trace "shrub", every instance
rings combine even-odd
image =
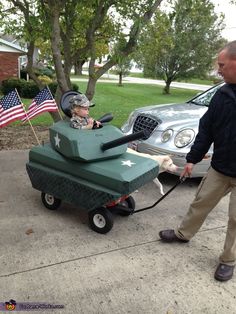
[[[56,91],[58,83],[57,85],[57,82],[53,82],[49,84],[48,85],[49,89],[50,89],[53,96],[55,96]]]
[[[20,96],[24,98],[33,98],[38,94],[40,90],[38,86],[36,85],[34,81],[28,81],[24,86],[21,91],[21,92]]]
[[[8,94],[8,93],[16,88],[20,96],[22,90],[24,86],[27,82],[27,81],[23,79],[13,78],[15,77],[4,80],[3,79],[1,86],[1,90],[4,95]]]
[[[38,69],[39,76],[40,75],[44,75],[50,77],[52,79],[53,79],[55,75],[55,71],[50,68],[46,67],[47,68],[42,68]]]
[[[38,77],[38,78],[43,84],[47,85],[51,83],[52,83],[52,79],[49,77],[45,75],[41,75],[39,76]]]
[[[26,98],[30,98],[31,99],[35,97],[40,90],[33,80],[27,81],[23,79],[13,78],[9,78],[11,79],[4,80],[2,83],[1,90],[4,95],[5,95],[16,88],[18,92],[20,97]],[[55,96],[56,91],[58,84],[57,82],[52,82],[48,84],[44,82],[48,86],[51,91],[52,95]],[[76,91],[80,90],[77,84],[72,84],[72,90]]]

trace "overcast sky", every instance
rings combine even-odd
[[[231,3],[230,5],[230,0],[211,0],[211,1],[215,6],[215,12],[219,14],[221,13],[221,12],[225,14],[225,21],[224,19],[225,24],[225,28],[223,32],[222,31],[222,36],[228,40],[229,41],[236,40],[236,4],[232,5]],[[169,7],[168,6],[165,0],[163,0],[161,4],[161,8],[165,10]]]
[[[221,12],[225,14],[225,22],[226,26],[225,29],[222,34],[223,37],[230,41],[235,40],[236,40],[236,4],[232,5],[231,3],[230,5],[230,0],[223,0],[225,1],[219,0],[211,0],[215,5],[215,10],[218,14],[219,13]]]

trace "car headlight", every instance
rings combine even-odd
[[[173,130],[172,129],[168,129],[164,131],[161,136],[161,140],[164,144],[165,143],[171,138],[173,134]]]
[[[177,134],[175,138],[174,142],[176,146],[176,147],[181,148],[186,146],[190,144],[193,140],[195,136],[195,134],[194,130],[190,129],[185,129],[177,133]]]

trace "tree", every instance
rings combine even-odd
[[[27,61],[26,70],[33,81],[38,85],[39,89],[43,89],[44,85],[38,78],[33,69],[33,56],[35,47],[35,43],[38,37],[46,40],[48,33],[48,28],[44,26],[40,17],[40,13],[37,7],[33,1],[20,0],[16,0],[8,1],[6,0],[4,4],[0,9],[1,22],[1,26],[5,32],[10,34],[15,35],[15,37],[24,41],[27,43]],[[57,112],[50,112],[54,120],[58,120],[60,117]]]
[[[124,32],[125,25],[127,20],[131,21],[131,26],[127,35],[127,39],[126,43],[118,53],[120,57],[125,58],[133,52],[137,44],[137,40],[141,30],[150,20],[153,14],[160,4],[162,0],[93,0],[89,1],[85,0],[46,0],[5,0],[9,4],[13,4],[10,9],[19,15],[19,10],[22,14],[17,18],[23,23],[23,27],[26,37],[32,43],[29,52],[32,53],[32,48],[35,43],[36,38],[42,37],[44,40],[49,39],[52,52],[53,61],[56,73],[58,85],[58,89],[55,100],[59,100],[61,93],[71,89],[70,74],[72,66],[75,63],[89,58],[89,79],[87,87],[86,94],[91,101],[95,92],[95,86],[98,79],[112,67],[117,63],[117,55],[113,54],[102,68],[95,71],[95,61],[98,55],[98,46],[102,43],[107,45],[112,37],[114,39]],[[15,30],[19,29],[16,19]],[[116,15],[119,15],[120,21],[117,20]],[[29,73],[31,70],[30,66],[27,69]],[[32,72],[30,76],[34,79]]]
[[[124,21],[131,20],[131,26],[128,34],[126,43],[118,53],[120,57],[124,58],[131,54],[135,49],[137,45],[137,40],[139,36],[141,30],[150,20],[152,16],[160,4],[162,0],[142,0],[144,1],[136,0],[122,0],[118,1],[114,1],[113,3],[110,2],[110,8],[112,7],[120,16]],[[107,62],[99,69],[95,72],[94,64],[95,62],[94,54],[95,50],[92,39],[95,33],[90,31],[94,28],[94,22],[98,19],[94,19],[91,25],[88,29],[87,43],[87,47],[89,47],[90,52],[89,75],[89,81],[87,87],[86,94],[90,100],[92,99],[95,90],[95,86],[98,79],[100,77],[116,64],[118,60],[117,54],[112,54]],[[118,38],[123,31],[124,26],[119,23],[118,32]],[[108,1],[104,1],[107,3]]]
[[[214,11],[214,5],[208,0],[170,0],[171,12],[169,13],[158,11],[155,16],[152,22],[142,33],[140,40],[140,53],[137,57],[139,61],[143,66],[146,72],[157,77],[161,77],[166,83],[163,92],[167,94],[170,92],[170,86],[172,81],[179,78],[204,77],[212,69],[213,61],[216,53],[223,43],[223,40],[220,34],[223,27],[223,15],[218,18]]]
[[[130,72],[131,67],[132,69],[132,62],[131,58],[127,57],[128,58],[120,58],[114,68],[115,74],[116,74],[120,77],[119,78],[118,86],[123,86],[122,80],[123,82],[123,77],[128,75]]]
[[[121,86],[122,86],[122,80],[123,76],[128,75],[132,66],[132,54],[126,57],[119,55],[119,51],[123,49],[123,48],[126,44],[126,40],[124,35],[121,36],[121,37],[116,44],[115,44],[113,49],[114,53],[117,57],[117,63],[114,68],[115,72],[119,77],[119,81],[118,85]]]

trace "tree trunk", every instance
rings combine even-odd
[[[163,89],[163,94],[170,94],[170,88],[171,80],[168,80],[164,82],[166,83],[166,84],[164,88]]]
[[[33,67],[33,55],[34,49],[35,47],[34,42],[30,42],[29,47],[28,45],[27,58],[28,62],[27,63],[26,70],[29,75],[30,78],[36,83],[40,90],[41,90],[44,88],[44,84],[40,81],[35,73],[34,74]],[[49,112],[54,122],[60,120],[60,116],[58,112]]]
[[[89,100],[92,100],[94,96],[95,92],[95,88],[97,80],[99,76],[97,74],[98,71],[95,72],[95,67],[94,69],[95,61],[95,57],[91,57],[90,61],[89,62],[89,66],[88,70],[89,76],[89,80],[87,86],[86,92],[86,96],[87,96]]]
[[[122,77],[122,72],[119,72],[119,81],[118,86],[122,86],[122,79],[123,75]]]
[[[60,17],[59,8],[57,7],[52,6],[51,8],[50,6],[50,12],[51,32],[51,36],[50,41],[51,39],[51,44],[53,59],[55,67],[56,74],[59,87],[62,93],[68,91],[70,88],[67,81],[66,74],[65,75],[62,59],[60,47],[61,41],[60,32],[59,15]]]
[[[27,55],[27,61],[26,70],[29,75],[29,76],[36,84],[39,88],[40,90],[44,88],[44,87],[43,83],[39,80],[36,74],[34,73],[33,68],[33,55],[35,47],[35,45],[34,41],[31,41],[28,46]]]
[[[85,60],[78,60],[74,65],[75,75],[79,75],[82,76],[82,69],[83,65],[85,62]]]
[[[86,92],[86,96],[87,96],[89,100],[92,100],[94,96],[95,92],[95,88],[97,80],[97,79],[93,77],[89,77],[89,80],[87,86]]]
[[[50,13],[49,11],[50,16],[51,30],[51,44],[53,59],[55,67],[56,74],[58,85],[55,97],[57,104],[59,104],[62,93],[63,93],[71,89],[70,86],[70,80],[68,71],[70,70],[68,64],[65,72],[65,68],[64,70],[62,59],[60,47],[61,41],[60,30],[59,17],[60,15],[59,8],[52,5],[50,8]],[[60,120],[60,115],[56,112],[52,114],[54,122],[55,121]]]

